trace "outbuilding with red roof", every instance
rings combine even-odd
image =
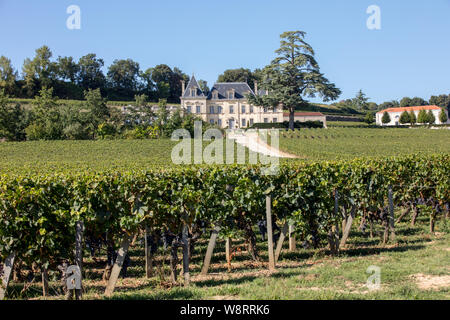
[[[409,113],[413,111],[417,119],[419,111],[424,110],[428,112],[431,111],[434,115],[436,120],[434,124],[442,124],[439,119],[439,116],[442,110],[447,113],[447,119],[448,117],[448,111],[435,105],[428,105],[426,106],[418,106],[404,107],[390,108],[379,111],[376,115],[376,124],[382,126],[395,126],[402,125],[400,122],[400,117],[403,112],[407,111]],[[385,112],[389,114],[391,122],[384,124],[382,122],[382,117]],[[446,123],[450,123],[449,119]],[[404,125],[409,125],[408,123]]]

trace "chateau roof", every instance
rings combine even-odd
[[[231,91],[229,90],[234,90],[235,96],[234,94],[234,99],[244,99],[246,94],[254,94],[253,90],[250,87],[246,82],[230,82],[228,83],[215,83],[213,87],[212,87],[208,96],[208,99],[212,99],[212,93],[216,90],[218,93],[218,99],[220,100],[221,99],[228,100],[228,96],[227,92]]]
[[[385,112],[391,113],[396,112],[402,112],[406,111],[408,112],[412,111],[429,110],[440,110],[441,108],[435,105],[429,105],[425,106],[418,106],[404,107],[390,108],[379,111],[377,114],[381,114]]]
[[[183,98],[193,98],[191,95],[191,89],[196,89],[196,97],[194,98],[202,97],[206,97],[202,90],[201,90],[199,85],[193,74],[186,88],[182,97]]]

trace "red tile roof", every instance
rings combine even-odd
[[[325,116],[320,112],[296,112],[295,111],[294,116],[298,117],[296,116]],[[283,116],[289,116],[289,114],[288,112],[284,112]]]
[[[380,113],[389,112],[387,113],[396,112],[402,112],[406,111],[410,112],[411,111],[430,110],[440,110],[441,108],[435,105],[429,105],[425,106],[419,106],[405,107],[389,108],[378,112],[376,113]]]

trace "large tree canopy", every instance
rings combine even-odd
[[[236,69],[231,69],[225,70],[223,74],[219,75],[217,82],[246,82],[253,90],[254,86],[254,82],[258,80],[257,75],[249,69],[243,68],[240,68]]]
[[[84,89],[90,89],[103,88],[106,82],[106,80],[102,70],[104,63],[103,59],[97,58],[96,54],[91,53],[84,56],[80,58],[78,63],[79,69],[79,75],[78,84]]]
[[[289,128],[294,130],[294,114],[296,107],[301,107],[309,102],[304,98],[313,98],[318,95],[325,101],[336,100],[342,92],[333,84],[329,82],[321,72],[318,64],[314,57],[314,49],[304,40],[306,33],[302,31],[291,31],[281,34],[281,45],[279,49],[274,52],[278,55],[271,63],[262,70],[261,88],[268,91],[268,95],[256,96],[249,95],[249,103],[270,107],[275,107],[281,104],[290,113],[289,122]]]
[[[108,84],[118,97],[130,98],[134,96],[134,93],[138,91],[139,87],[139,81],[140,69],[139,64],[131,59],[124,60],[114,60],[113,64],[109,67],[107,75]]]

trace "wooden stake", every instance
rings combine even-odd
[[[49,291],[48,276],[48,272],[46,268],[44,267],[41,268],[42,274],[42,278],[43,292],[43,296],[46,297],[49,295]]]
[[[395,224],[394,216],[394,212],[393,193],[392,186],[389,186],[388,192],[389,208],[390,217],[389,218],[390,240],[393,241],[395,241],[395,227],[394,222]]]
[[[292,252],[296,250],[296,239],[294,234],[294,229],[293,225],[289,225],[289,251]]]
[[[218,235],[220,231],[220,225],[216,224],[211,234],[211,235],[208,246],[203,265],[201,272],[201,275],[206,275],[208,272],[212,256],[216,243]]]
[[[281,231],[281,232],[277,245],[275,252],[275,258],[274,256],[275,263],[277,262],[282,249],[282,246],[285,238],[288,233],[289,226],[288,222],[286,222],[283,227]]]
[[[226,241],[225,250],[226,248],[226,257],[228,270],[230,273],[231,269],[231,245],[232,241],[231,238],[227,238]]]
[[[190,281],[189,264],[189,251],[190,249],[188,237],[188,226],[184,224],[182,233],[183,253],[183,272],[185,284],[187,286],[189,286]]]
[[[130,243],[132,239],[132,236],[129,236],[125,235],[123,241],[122,239],[121,247],[119,248],[117,257],[112,269],[110,277],[105,291],[105,295],[108,297],[111,296],[114,291],[115,287],[121,271]]]
[[[15,253],[11,253],[6,259],[3,266],[3,275],[2,280],[0,284],[0,300],[2,300],[5,298],[7,290],[10,280],[14,265],[15,257]]]
[[[146,278],[150,278],[152,274],[152,262],[151,247],[149,243],[148,244],[149,230],[147,225],[145,228],[145,262]]]
[[[76,238],[75,261],[80,270],[80,277],[82,277],[82,273],[83,259],[82,251],[83,245],[82,247],[83,241],[84,223],[81,221],[77,221],[76,224]],[[83,288],[81,285],[81,289],[76,289],[75,292],[76,300],[78,300],[82,298],[82,292]],[[82,282],[82,278],[80,280],[81,284]]]
[[[351,210],[350,214],[347,218],[347,223],[346,221],[345,227],[343,231],[343,235],[340,242],[339,247],[342,248],[344,247],[348,238],[351,228],[355,213],[356,209],[356,206],[354,205]]]
[[[272,222],[271,201],[271,196],[267,194],[266,199],[266,213],[267,227],[268,245],[269,265],[269,270],[274,270],[275,268],[275,261],[274,257],[273,240]]]

